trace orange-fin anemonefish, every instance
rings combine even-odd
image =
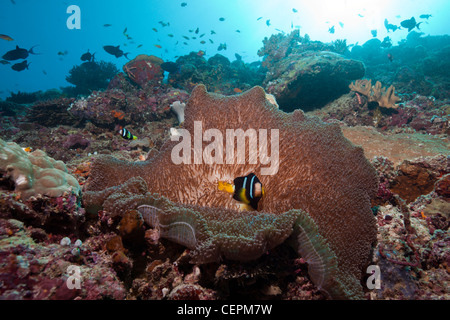
[[[119,134],[125,139],[130,140],[134,140],[138,138],[125,128],[121,128],[119,131]]]
[[[234,179],[234,184],[229,183],[221,181],[218,182],[218,189],[229,193],[233,194],[233,198],[241,203],[241,210],[257,210],[259,200],[265,195],[265,190],[260,181],[254,173],[250,173],[250,174],[244,177],[238,177]]]

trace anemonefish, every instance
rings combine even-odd
[[[123,128],[118,131],[121,136],[125,139],[130,140],[134,140],[138,138],[135,136],[129,131],[125,128]]]
[[[234,184],[229,183],[221,181],[218,182],[218,189],[232,194],[234,199],[242,203],[240,208],[243,210],[257,210],[259,200],[265,195],[265,190],[260,181],[254,173],[250,173],[250,174],[244,177],[238,177],[234,179]]]

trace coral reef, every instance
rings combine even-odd
[[[40,125],[47,127],[55,127],[61,125],[76,125],[79,120],[71,116],[67,111],[69,107],[74,101],[76,99],[58,98],[58,99],[43,101],[39,101],[33,104],[27,112],[27,117],[28,121],[37,123]]]
[[[81,84],[97,75],[77,73],[81,87],[30,93],[19,91],[0,103],[0,221],[0,299],[166,299],[245,299],[321,300],[329,298],[353,298],[373,300],[449,300],[450,228],[450,134],[449,36],[428,36],[412,31],[397,44],[386,38],[383,42],[375,38],[361,45],[348,44],[344,38],[325,44],[297,31],[280,33],[264,39],[260,54],[264,61],[248,63],[237,53],[234,62],[222,55],[197,50],[165,64],[159,58],[144,55],[123,67],[123,72],[111,71],[112,81],[101,81],[101,91]],[[255,163],[250,163],[251,131],[246,131],[249,151],[242,164],[218,164],[217,141],[226,144],[226,136],[200,142],[203,164],[173,164],[170,150],[181,146],[178,134],[211,133],[212,127],[225,134],[226,129],[278,129],[280,144],[254,153],[270,153]],[[323,97],[334,100],[309,112],[283,113],[273,95],[263,93],[259,87],[242,93],[255,85],[288,92],[289,81],[300,69],[312,76],[331,69],[324,67],[334,59],[361,60],[364,79],[371,79],[369,96],[349,89],[350,80],[342,74],[342,92],[333,97],[324,89],[331,85],[329,79],[316,77],[315,87],[298,95],[304,105],[295,100],[280,106],[287,110],[312,106]],[[259,202],[259,211],[238,211],[239,203],[217,189],[217,180],[232,182],[234,178],[254,171],[266,187],[266,196]],[[25,171],[38,178],[43,171],[52,173],[30,189],[18,190]],[[371,289],[367,265],[379,267],[380,287]],[[126,141],[117,132],[123,126],[139,138]],[[261,175],[271,163],[279,169],[275,175]],[[363,149],[373,168],[365,161],[360,148],[353,147],[345,138]],[[98,70],[97,66],[87,64],[73,69]],[[73,287],[75,276],[79,270],[81,288]],[[382,84],[392,84],[390,101]],[[82,88],[87,97],[67,98],[78,95]],[[161,68],[170,73],[164,80]],[[44,192],[53,185],[56,192]],[[373,100],[384,95],[382,103]],[[321,62],[306,66],[307,61]],[[197,119],[203,127],[194,126]],[[209,92],[198,84],[203,82]],[[279,158],[272,157],[278,149]]]
[[[308,212],[296,220],[297,239],[305,240],[297,249],[311,259],[310,271],[320,288],[336,298],[362,298],[362,290],[359,283],[362,271],[359,266],[367,265],[375,235],[374,221],[368,200],[377,193],[377,182],[374,172],[359,148],[353,146],[343,138],[337,126],[322,124],[315,119],[306,118],[299,110],[289,117],[269,103],[263,90],[257,87],[237,97],[225,97],[208,94],[204,86],[198,86],[192,94],[186,108],[185,130],[194,133],[194,121],[201,121],[204,130],[211,128],[222,130],[233,128],[278,128],[280,132],[280,167],[274,176],[260,176],[261,165],[247,164],[242,165],[194,164],[175,165],[170,158],[175,142],[169,142],[161,149],[165,150],[146,163],[131,164],[109,157],[100,157],[94,162],[84,199],[85,207],[89,210],[98,210],[102,206],[116,214],[121,214],[124,209],[145,203],[141,196],[147,192],[158,193],[176,203],[180,210],[187,205],[206,206],[205,210],[211,213],[218,208],[237,210],[239,206],[226,195],[217,191],[217,181],[242,176],[250,172],[255,172],[270,192],[262,202],[262,211],[280,215],[296,207]],[[179,231],[186,233],[186,241],[194,241],[194,237],[185,228]],[[207,251],[198,250],[199,257],[206,258],[211,254]],[[345,222],[348,216],[353,217],[351,226]],[[233,257],[234,259],[246,259],[245,254]],[[348,249],[350,242],[354,243],[355,251]],[[301,158],[294,150],[303,150]],[[325,265],[335,265],[339,267],[327,269]],[[314,175],[309,169],[314,162]],[[245,114],[253,115],[246,119],[241,118]],[[326,205],[330,201],[334,203],[333,208]],[[227,124],[221,120],[227,115]],[[320,144],[315,143],[315,139],[320,139]],[[253,112],[245,112],[249,107]],[[135,180],[137,176],[146,177]],[[123,185],[131,178],[130,183]],[[183,215],[177,215],[182,220]]]
[[[217,54],[211,57],[207,60],[196,52],[191,52],[190,54],[179,57],[176,61],[179,71],[169,73],[169,84],[189,92],[198,84],[204,84],[210,92],[218,92],[229,95],[238,92],[244,91],[255,85],[260,85],[264,77],[264,73],[259,67],[259,63],[251,64],[247,64],[242,61],[237,60],[232,62],[224,56]]]
[[[113,271],[109,268],[110,256],[89,250],[96,238],[86,242],[81,245],[79,254],[74,254],[74,246],[66,246],[60,244],[59,238],[53,237],[40,229],[25,226],[22,222],[14,219],[0,219],[0,279],[2,283],[0,290],[1,299],[16,300],[63,300],[84,299],[88,300],[109,299],[124,299],[126,295],[126,290]],[[79,288],[71,288],[67,283],[72,283],[71,276],[74,269],[78,270],[81,277]]]
[[[380,106],[386,108],[397,108],[396,103],[400,101],[400,98],[395,95],[395,89],[392,85],[388,88],[382,87],[381,82],[377,81],[374,87],[373,85],[372,87],[371,80],[364,79],[362,80],[356,80],[355,83],[350,83],[349,88],[353,91],[359,93],[367,97],[368,102],[376,102]]]
[[[181,90],[168,87],[158,87],[158,89],[124,91],[120,89],[109,89],[105,91],[94,92],[86,98],[81,98],[72,103],[67,111],[74,117],[92,121],[98,126],[114,127],[115,124],[123,125],[130,122],[141,124],[149,121],[153,121],[170,117],[171,113],[170,105],[176,101],[186,101],[188,96],[187,93]]]

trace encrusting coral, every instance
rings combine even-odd
[[[250,152],[246,154],[244,163],[238,163],[236,144],[231,161],[221,161],[219,149],[211,150],[211,138],[198,141],[203,151],[204,161],[176,164],[171,158],[173,150],[180,142],[168,141],[157,155],[147,161],[130,163],[104,155],[98,157],[93,164],[83,200],[87,210],[92,211],[102,209],[112,215],[121,215],[131,209],[138,209],[150,225],[159,229],[160,235],[183,244],[191,249],[192,263],[203,263],[225,258],[244,261],[256,258],[288,238],[300,254],[308,263],[308,271],[315,285],[333,298],[363,298],[363,289],[360,282],[370,260],[372,247],[376,240],[376,225],[369,201],[378,191],[378,180],[374,169],[364,156],[362,148],[355,146],[344,138],[337,124],[326,124],[315,118],[307,118],[300,109],[288,115],[268,101],[262,87],[256,87],[239,95],[229,97],[208,93],[203,85],[198,85],[193,91],[186,107],[183,129],[193,137],[200,132],[203,136],[206,130],[213,129],[225,135],[215,137],[215,143],[226,145],[225,131],[230,130],[254,130],[260,134],[258,146],[262,146],[261,129],[271,130],[270,146],[266,152],[266,158],[261,157],[263,150],[259,149],[260,161],[251,161]],[[218,181],[229,181],[252,172],[257,175],[265,188],[266,194],[259,204],[259,211],[239,211],[239,203],[217,188]],[[267,155],[270,149],[272,165],[279,167],[271,174],[262,174],[268,166]],[[189,148],[191,159],[196,159],[195,148]],[[257,138],[249,134],[249,149]],[[274,139],[275,134],[272,129],[278,130],[279,140]],[[276,160],[277,146],[279,142],[279,152]],[[215,161],[206,164],[212,157]]]
[[[37,150],[31,153],[25,152],[18,144],[0,139],[0,171],[2,171],[4,176],[8,177],[15,183],[15,191],[21,193],[21,197],[25,199],[39,194],[51,197],[60,197],[65,191],[70,191],[79,196],[81,189],[76,179],[68,173],[66,165],[61,161],[57,161],[49,157],[41,150]]]
[[[382,87],[381,82],[377,81],[373,87],[370,80],[364,79],[360,79],[353,82],[348,87],[353,91],[366,96],[369,102],[373,101],[377,102],[379,106],[387,108],[397,108],[396,103],[402,99],[395,95],[395,87],[391,85],[391,86],[386,89],[385,87]]]

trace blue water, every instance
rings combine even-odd
[[[130,1],[84,0],[0,0],[0,33],[13,37],[13,41],[0,40],[0,55],[16,47],[28,49],[36,45],[34,51],[40,55],[31,55],[26,59],[30,64],[29,69],[18,72],[11,69],[12,64],[23,61],[19,60],[0,66],[0,98],[6,98],[13,92],[22,91],[29,92],[69,86],[65,79],[72,67],[81,63],[80,56],[88,50],[99,60],[114,62],[120,70],[127,61],[124,57],[116,58],[103,51],[103,45],[117,45],[132,58],[140,54],[155,55],[169,61],[193,51],[204,50],[207,58],[219,53],[234,61],[236,52],[243,57],[244,62],[251,62],[262,59],[257,54],[264,38],[279,32],[289,32],[298,27],[302,36],[306,33],[314,40],[329,42],[339,39],[347,39],[347,44],[362,43],[372,38],[371,30],[377,29],[377,38],[381,40],[389,35],[395,44],[406,37],[409,32],[405,29],[388,33],[384,26],[384,19],[388,19],[389,23],[399,25],[401,21],[415,16],[417,22],[423,21],[420,28],[424,35],[441,35],[449,33],[450,1],[446,0],[352,0],[307,0],[184,0],[134,0]],[[71,22],[73,12],[66,9],[75,4],[80,10],[80,29],[68,29],[67,21]],[[227,43],[227,50],[217,51],[221,43]],[[422,14],[432,14],[428,20],[418,18]],[[327,32],[333,25],[335,29],[335,34]],[[171,24],[164,27],[159,21]],[[128,35],[132,40],[125,38],[124,29]],[[186,40],[183,36],[198,38]],[[181,6],[184,1],[187,5]]]

